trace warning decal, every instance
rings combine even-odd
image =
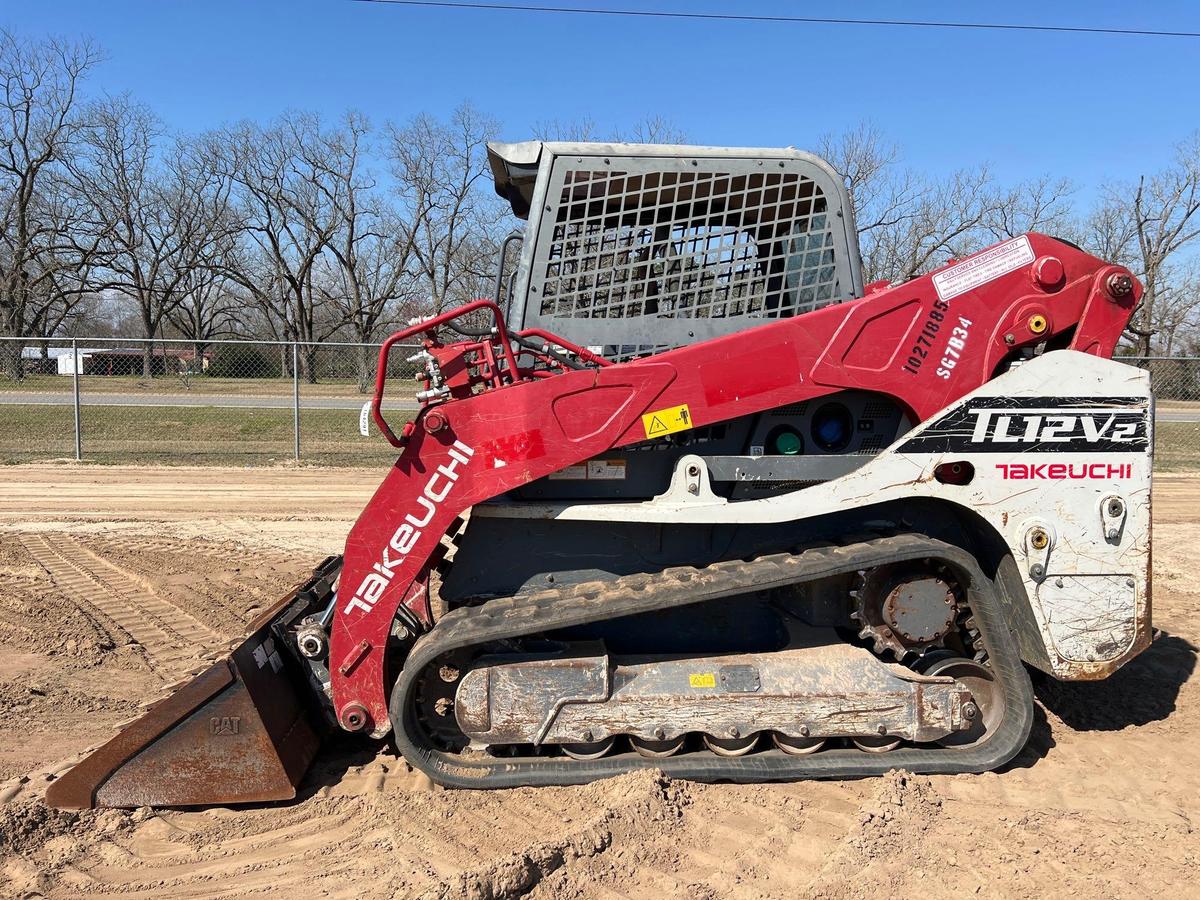
[[[694,673],[689,675],[689,686],[693,688],[716,688],[716,683],[715,675],[712,673]]]
[[[610,460],[599,459],[588,461],[586,476],[588,480],[624,480],[626,476],[626,460],[622,459]]]
[[[586,463],[581,463],[566,467],[560,470],[551,473],[547,476],[549,480],[587,480],[587,467]]]
[[[548,480],[625,480],[627,461],[623,459],[594,459],[586,462],[569,466],[548,475]]]
[[[646,413],[642,417],[646,438],[654,438],[689,429],[693,427],[690,413],[687,403],[677,406]]]
[[[938,296],[944,302],[1002,276],[1034,261],[1035,257],[1027,237],[1021,236],[977,255],[934,275],[932,281]]]

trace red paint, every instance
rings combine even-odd
[[[791,388],[799,379],[799,360],[791,343],[784,341],[771,348],[750,348],[727,357],[723,366],[706,369],[703,378],[704,395],[707,406],[716,407],[728,403],[736,403],[758,395],[781,389]],[[774,365],[763,365],[764,358],[779,361]],[[790,365],[782,364],[790,358],[794,361]]]
[[[1034,281],[1046,291],[1054,291],[1059,287],[1065,276],[1065,272],[1061,260],[1054,256],[1043,256],[1034,262]]]

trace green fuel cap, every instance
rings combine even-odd
[[[776,436],[774,443],[776,453],[784,455],[797,455],[801,453],[802,449],[802,439],[798,434],[792,431],[784,431]]]

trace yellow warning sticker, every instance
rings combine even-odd
[[[694,427],[687,403],[647,413],[642,416],[645,433],[647,438],[654,438],[689,429]]]
[[[695,673],[689,675],[689,685],[693,688],[715,688],[716,684],[715,675],[712,673]]]

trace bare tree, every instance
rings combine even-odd
[[[1131,268],[1136,267],[1135,250],[1136,237],[1134,222],[1124,197],[1119,196],[1119,191],[1109,187],[1085,218],[1078,222],[1072,239],[1099,258]]]
[[[533,136],[536,140],[575,142],[626,142],[668,144],[681,144],[689,142],[686,132],[662,114],[650,114],[636,121],[628,128],[601,129],[589,115],[569,120],[554,119],[537,121],[532,127]]]
[[[961,258],[979,249],[988,242],[982,227],[996,212],[1001,202],[994,189],[989,169],[982,167],[960,170],[940,179],[920,179],[915,199],[894,222],[884,225],[872,233],[872,241],[864,260],[869,270],[894,280],[907,280],[937,267],[952,258]]]
[[[347,115],[345,129],[345,162],[337,176],[341,182],[336,194],[340,220],[328,243],[328,261],[320,270],[317,282],[326,302],[335,313],[335,319],[344,322],[352,340],[366,345],[380,338],[382,328],[396,320],[399,300],[406,295],[412,280],[410,263],[413,258],[417,233],[379,194],[376,181],[367,169],[364,160],[370,149],[365,143],[371,129],[363,116],[354,113]],[[355,357],[360,391],[367,391],[373,372],[373,353],[364,346]]]
[[[346,172],[356,172],[360,141],[367,125],[351,114],[336,128],[325,128],[314,114],[290,113],[266,128],[246,122],[216,139],[229,149],[229,171],[237,186],[246,239],[239,253],[231,255],[227,274],[241,285],[263,309],[268,319],[281,323],[284,338],[298,341],[302,348],[302,371],[307,381],[316,382],[316,346],[338,330],[345,321],[329,302],[319,278],[323,274],[322,259],[344,222],[348,202]]]
[[[328,302],[346,323],[350,340],[366,345],[380,339],[385,327],[421,313],[419,285],[412,267],[415,232],[395,211],[379,205],[366,207],[356,204],[331,243],[332,264],[321,288]],[[364,346],[356,356],[357,376],[360,390],[366,391],[371,383],[375,362],[373,352]]]
[[[997,186],[986,165],[967,168],[934,179],[900,166],[899,149],[873,126],[864,124],[841,134],[827,135],[818,142],[818,151],[844,179],[853,205],[866,280],[906,280],[980,248],[986,244],[1033,230],[1066,231],[1070,225],[1070,183],[1062,179],[1040,178],[1023,182],[1006,189]]]
[[[862,235],[896,223],[905,208],[911,204],[915,197],[910,175],[896,171],[900,151],[896,145],[883,137],[875,126],[863,123],[841,134],[826,134],[819,139],[816,150],[844,180],[856,216],[858,232]]]
[[[533,139],[544,141],[577,142],[586,142],[600,140],[599,136],[600,130],[595,121],[589,116],[583,116],[578,118],[569,120],[561,120],[557,118],[546,120],[539,120],[532,125],[531,132]]]
[[[613,140],[643,143],[662,144],[683,144],[689,141],[687,133],[673,122],[661,114],[651,114],[634,123],[627,131],[619,130],[614,134]]]
[[[389,128],[391,165],[404,210],[414,232],[412,253],[428,296],[427,312],[437,313],[451,305],[478,297],[491,290],[487,280],[494,267],[498,242],[510,213],[489,188],[486,144],[496,131],[496,123],[468,105],[457,108],[445,124],[423,114],[404,126]]]
[[[1157,326],[1155,352],[1168,356],[1180,353],[1194,354],[1198,348],[1200,327],[1200,263],[1193,259],[1183,266],[1169,266],[1162,272],[1157,300]]]
[[[218,265],[204,264],[192,268],[180,286],[181,302],[166,313],[168,323],[182,337],[192,342],[194,359],[198,361],[212,341],[246,332],[248,297],[222,274]]]
[[[1152,176],[1139,178],[1131,207],[1126,206],[1132,222],[1126,227],[1132,232],[1136,273],[1146,289],[1141,302],[1127,329],[1136,338],[1136,351],[1143,356],[1152,354],[1155,336],[1165,329],[1172,317],[1169,279],[1169,265],[1180,250],[1200,236],[1200,131],[1178,146],[1174,165]],[[1116,202],[1125,191],[1110,188],[1110,202]]]
[[[202,265],[208,249],[228,229],[229,180],[221,175],[210,156],[181,139],[160,161],[156,144],[161,135],[159,122],[147,107],[125,96],[95,103],[86,133],[87,165],[82,177],[82,186],[94,204],[96,219],[105,225],[105,287],[119,292],[135,302],[144,337],[153,341],[166,317],[185,301],[195,269]],[[154,375],[149,340],[143,352],[143,376]]]
[[[99,52],[90,42],[26,41],[0,30],[0,336],[48,335],[69,316],[73,305],[88,292],[87,276],[97,254],[97,235],[83,214],[78,197],[70,188],[67,176],[82,122],[78,93],[83,80],[99,59]],[[0,368],[10,377],[21,378],[21,342],[4,341],[0,343]]]
[[[1067,236],[1073,227],[1071,199],[1074,189],[1069,179],[1043,176],[1021,182],[1010,188],[999,192],[990,216],[985,219],[983,226],[992,239],[999,241],[1036,231],[1056,236]]]

